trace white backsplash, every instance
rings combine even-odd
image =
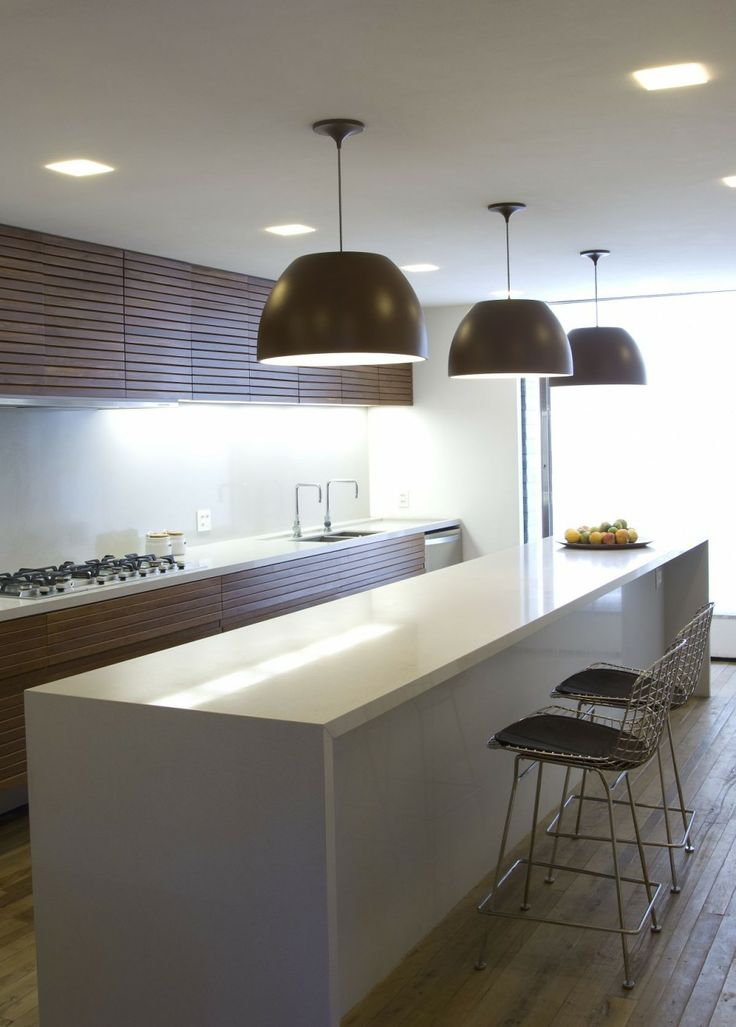
[[[192,544],[290,530],[294,514],[294,486],[298,481],[325,483],[328,478],[349,477],[360,481],[360,496],[356,501],[348,488],[333,491],[332,518],[337,521],[369,516],[367,410],[359,408],[194,405],[178,407],[102,410],[0,409],[0,570],[141,549],[146,530],[182,529]],[[314,490],[304,490],[300,498],[303,525],[319,524],[325,514]],[[213,528],[209,534],[195,534],[195,510],[211,508]]]

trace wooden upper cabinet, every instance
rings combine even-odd
[[[257,318],[254,328],[254,348],[251,375],[251,398],[252,402],[285,403],[299,403],[299,368],[295,367],[261,364],[257,362],[255,354],[255,341],[257,337],[257,327],[265,303],[275,283],[270,280],[248,276],[248,287],[251,297],[252,309]]]
[[[263,365],[256,361],[256,344],[261,313],[275,282],[253,276],[7,226],[0,226],[0,396],[65,396],[177,402],[182,399],[298,404],[412,404],[412,365],[310,368]]]
[[[404,364],[382,365],[378,367],[379,375],[378,389],[379,393],[379,404],[384,405],[413,405],[413,372],[411,363]]]
[[[192,266],[187,263],[154,256],[126,251],[124,262],[125,374],[127,399],[175,400],[192,398]]]
[[[40,250],[40,234],[21,229],[0,226],[0,392],[6,395],[29,395],[42,393],[45,380],[45,345],[43,321],[43,269]]]
[[[380,402],[379,383],[379,365],[357,365],[355,366],[342,368],[342,402],[347,404],[351,403],[355,404],[376,405]]]
[[[124,371],[122,250],[5,226],[0,227],[0,393],[14,395],[71,395],[81,397],[125,397]]]
[[[342,369],[338,367],[298,367],[299,404],[337,404],[342,403]]]
[[[46,385],[53,394],[121,398],[125,397],[125,360],[123,334],[123,261],[120,249],[45,234],[40,237],[40,253],[43,266],[43,297]]]
[[[252,364],[255,360],[255,346],[260,310],[253,304],[246,275],[195,265],[192,270],[192,351],[193,399],[246,401],[251,398],[250,381]]]

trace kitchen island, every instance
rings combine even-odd
[[[492,730],[544,704],[558,680],[596,658],[645,665],[707,598],[708,542],[699,538],[623,551],[570,551],[547,539],[276,619],[33,689],[27,693],[32,841],[42,1027],[159,1027],[334,1025],[493,865],[512,762],[484,747]],[[545,808],[559,795],[550,773]]]

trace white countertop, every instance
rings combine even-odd
[[[63,609],[102,601],[215,576],[228,574],[259,566],[310,555],[320,551],[330,551],[365,544],[366,538],[347,539],[339,542],[323,543],[292,539],[290,532],[276,535],[257,536],[188,547],[186,559],[186,572],[143,579],[137,581],[103,586],[98,589],[87,589],[36,600],[26,599],[0,598],[0,622],[26,616],[51,613]],[[368,539],[375,540],[380,536],[393,537],[454,527],[459,524],[458,518],[370,519],[333,524],[333,531],[344,529],[372,531]],[[304,535],[319,534],[324,529],[320,525],[302,529]]]
[[[580,606],[651,571],[706,541],[701,535],[682,542],[658,543],[632,550],[569,550],[550,539],[503,551],[316,607],[45,685],[34,691],[82,698],[160,706],[236,716],[273,719],[321,725],[336,737],[519,641],[576,606]]]

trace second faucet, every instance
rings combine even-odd
[[[327,481],[326,490],[326,504],[324,524],[324,529],[325,533],[331,532],[332,526],[330,514],[330,485],[337,483],[345,483],[354,485],[354,496],[357,500],[359,493],[358,481],[352,479],[332,479]]]

